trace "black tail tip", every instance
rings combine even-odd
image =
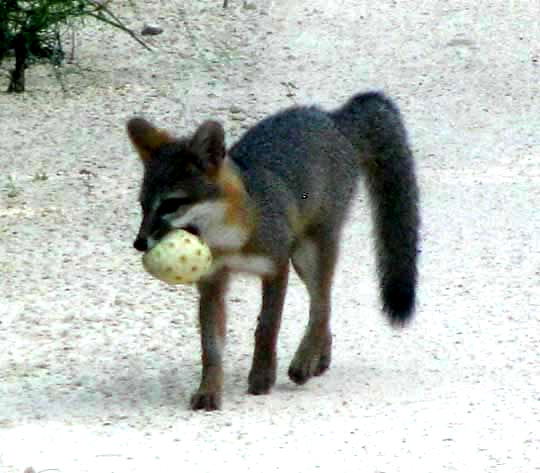
[[[415,307],[415,286],[411,284],[406,284],[399,282],[395,283],[387,284],[383,287],[382,296],[383,302],[384,304],[383,309],[389,318],[391,325],[398,328],[406,326],[409,321],[413,318]]]

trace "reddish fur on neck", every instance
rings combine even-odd
[[[217,183],[221,186],[226,204],[226,222],[231,225],[241,226],[251,231],[254,225],[252,212],[249,203],[247,194],[243,183],[241,179],[226,159],[219,170],[217,177]]]

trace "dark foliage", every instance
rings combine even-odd
[[[91,17],[104,22],[113,27],[118,28],[126,32],[143,45],[148,46],[120,21],[107,6],[107,0],[1,0],[0,5],[0,62],[9,54],[13,53],[15,57],[15,68],[12,70],[8,90],[10,92],[22,92],[25,88],[24,77],[25,69],[35,60],[45,60],[55,66],[61,65],[65,56],[62,44],[62,31],[67,27],[75,28],[76,21]]]

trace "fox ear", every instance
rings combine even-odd
[[[216,172],[225,156],[225,133],[221,124],[215,121],[204,121],[199,127],[191,139],[190,146],[193,152],[197,155],[204,170],[210,173]]]
[[[149,160],[154,152],[163,145],[173,141],[169,134],[163,130],[156,128],[149,122],[143,118],[135,117],[129,120],[127,124],[127,132],[130,139],[139,154],[142,161],[146,161]]]

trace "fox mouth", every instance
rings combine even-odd
[[[183,230],[194,235],[195,236],[200,237],[200,232],[198,228],[192,225],[187,225],[187,226],[180,228]]]
[[[157,237],[152,237],[144,238],[138,237],[134,242],[133,246],[139,251],[145,252],[149,250],[155,246],[164,236],[172,230],[171,228],[170,230],[161,235]],[[187,226],[179,228],[197,237],[201,236],[199,229],[193,225],[187,225]]]

